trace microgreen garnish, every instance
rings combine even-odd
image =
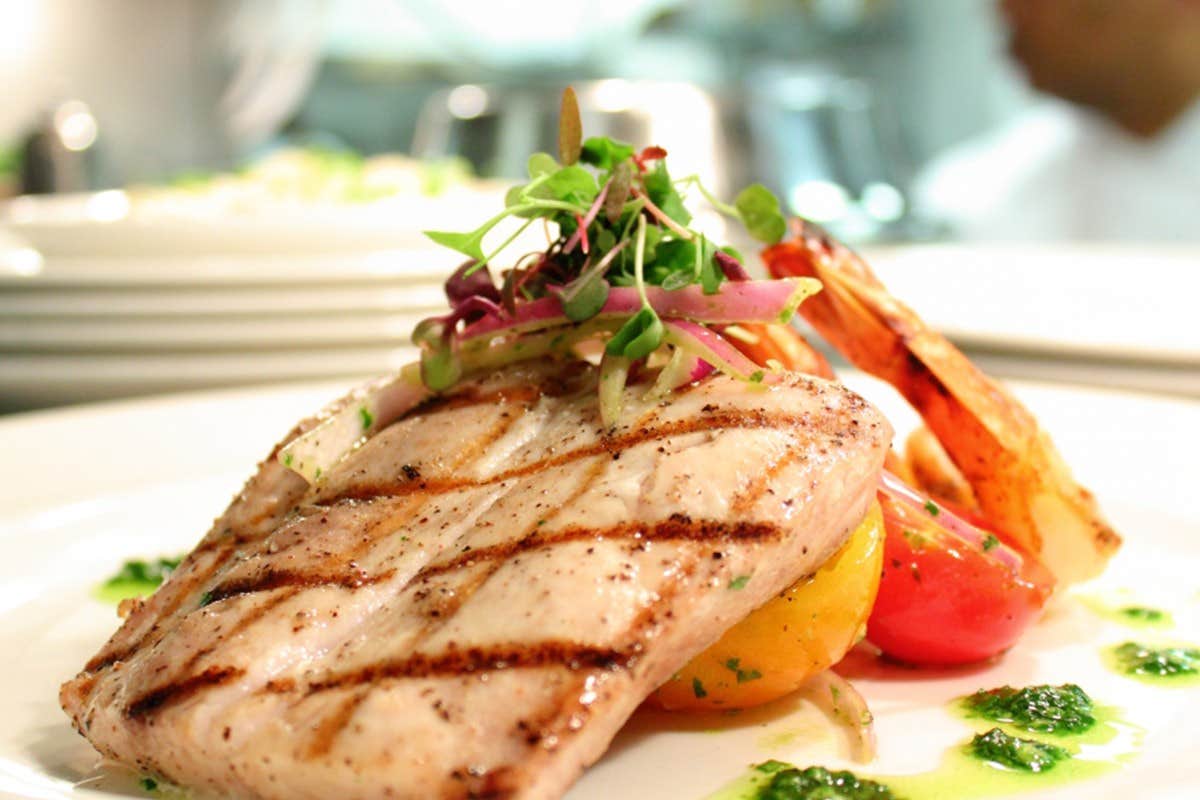
[[[562,97],[557,157],[537,152],[527,161],[528,180],[507,192],[504,210],[471,231],[428,231],[429,238],[470,258],[446,284],[451,313],[421,322],[412,338],[422,351],[421,378],[427,389],[440,392],[454,385],[467,370],[502,364],[531,353],[563,355],[586,336],[606,337],[604,373],[609,379],[602,419],[613,424],[627,377],[641,374],[639,364],[661,348],[669,350],[664,361],[675,366],[655,385],[655,393],[669,391],[680,381],[696,380],[715,368],[744,380],[765,377],[706,325],[788,321],[800,301],[820,287],[814,280],[751,281],[740,255],[730,247],[720,248],[691,226],[692,216],[684,201],[692,187],[719,212],[738,218],[754,239],[776,243],[787,229],[777,199],[760,184],[747,188],[730,204],[719,200],[693,176],[673,181],[666,162],[667,150],[653,146],[642,149],[605,137],[583,138],[577,98],[569,88]],[[551,240],[544,251],[524,254],[494,279],[488,268],[532,224],[541,220]],[[552,344],[523,347],[529,336],[548,337]],[[727,292],[723,286],[744,282],[748,292]]]

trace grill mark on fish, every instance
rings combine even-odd
[[[314,726],[315,730],[306,752],[307,757],[311,759],[326,755],[331,749],[335,740],[340,733],[349,723],[358,709],[370,694],[370,690],[358,689],[341,703],[334,711],[326,716]]]
[[[757,502],[768,489],[771,483],[785,468],[806,458],[807,454],[803,448],[797,447],[792,447],[777,459],[765,470],[757,474],[750,482],[743,492],[733,499],[732,508],[737,513],[745,512]]]
[[[507,433],[520,417],[516,413],[501,417],[492,428],[469,445],[458,452],[450,466],[451,470],[464,469],[483,455],[487,449]],[[374,549],[380,539],[395,531],[396,527],[390,527],[380,536],[368,535],[348,553],[350,559],[361,558]],[[415,495],[413,500],[395,514],[376,525],[375,530],[386,526],[386,522],[401,516],[415,516],[419,509],[432,498],[426,495]],[[493,402],[491,399],[480,402]]]
[[[741,429],[802,427],[811,423],[808,415],[767,414],[756,410],[717,410],[702,417],[669,421],[653,429],[645,427],[622,434],[604,438],[595,443],[531,463],[506,470],[485,478],[449,477],[425,478],[411,482],[363,485],[322,501],[327,505],[348,500],[368,500],[395,497],[418,492],[442,494],[461,489],[484,486],[523,477],[593,456],[621,451],[643,443],[692,433]]]
[[[253,606],[224,633],[222,639],[205,648],[198,649],[175,671],[177,675],[189,673],[201,659],[217,650],[222,642],[233,638],[274,609],[299,593],[301,589],[289,586],[287,591],[281,592],[274,597]]]
[[[395,570],[388,570],[369,576],[362,571],[347,573],[307,573],[300,571],[268,568],[255,575],[226,582],[217,586],[208,593],[209,604],[239,596],[282,588],[295,588],[299,590],[331,586],[354,589],[388,580],[395,574]]]
[[[530,747],[550,742],[560,743],[564,738],[581,729],[583,725],[573,726],[572,720],[581,716],[585,719],[590,716],[593,703],[583,702],[564,704],[556,700],[543,705],[540,709],[531,709],[531,713],[538,711],[537,716],[518,720],[517,729]],[[668,578],[668,582],[659,588],[657,601],[643,608],[630,624],[628,637],[635,643],[629,648],[636,653],[641,653],[641,643],[652,635],[649,631],[658,621],[659,608],[669,604],[686,583],[691,581],[696,572],[695,564],[686,567]],[[603,697],[605,693],[603,679],[597,684],[589,685],[588,680],[594,676],[581,677],[569,691],[581,700],[584,689],[589,688]]]
[[[263,540],[268,537],[247,535],[230,530],[224,536],[208,537],[197,546],[192,556],[218,549],[213,562],[207,569],[183,575],[189,588],[197,588],[223,567],[239,546]],[[437,408],[457,408],[480,404],[489,404],[504,400],[515,401],[536,399],[542,392],[539,387],[520,386],[484,394],[473,393],[458,404],[451,403],[455,396]],[[460,468],[468,461],[479,457],[487,448],[505,434],[519,417],[514,414],[500,419],[497,425],[468,448],[464,449],[452,465],[453,470]],[[99,653],[85,665],[85,671],[95,673],[109,668],[117,662],[126,660],[148,643],[149,636],[155,631],[152,627],[146,634],[129,644],[107,655]],[[173,601],[160,611],[160,619],[173,616],[192,593],[186,589],[177,593]],[[209,603],[232,596],[276,587],[267,585],[257,589],[247,587],[241,591],[223,592],[220,586],[209,599]],[[352,551],[349,558],[359,557],[375,545],[375,536]],[[414,513],[430,497],[422,497],[407,505],[398,514]],[[264,513],[255,516],[250,523],[252,528],[271,515]],[[386,523],[386,518],[377,524],[382,528]],[[313,587],[327,582],[312,582]],[[297,577],[294,582],[301,583],[301,579]],[[390,574],[377,578],[383,580]]]
[[[604,459],[597,459],[589,468],[571,494],[555,507],[547,512],[543,518],[529,527],[521,536],[495,545],[485,546],[461,555],[443,565],[428,565],[413,578],[430,578],[482,562],[489,563],[490,568],[477,577],[465,592],[460,589],[456,594],[454,607],[450,614],[443,617],[442,622],[430,630],[421,630],[423,635],[441,626],[485,583],[503,566],[504,560],[524,551],[543,545],[541,533],[542,527],[553,520],[588,491],[603,472],[607,464]]]
[[[414,646],[418,646],[451,621],[464,604],[484,585],[491,579],[504,563],[497,559],[484,558],[489,562],[488,568],[471,577],[469,581],[457,588],[452,598],[446,601],[437,619],[427,621],[413,639]],[[518,548],[536,538],[542,524],[555,518],[566,508],[588,491],[607,466],[605,459],[596,459],[568,497],[549,512],[542,521],[531,526],[519,538],[510,542]],[[358,704],[343,713],[343,708],[334,713],[338,718],[337,725],[327,717],[319,726],[320,744],[327,752],[337,736],[349,723]],[[426,569],[414,576],[413,582],[450,571],[445,569],[431,573]],[[471,562],[465,556],[460,568]],[[490,548],[482,548],[485,553]]]
[[[174,591],[171,601],[158,611],[159,622],[152,626],[134,641],[107,653],[103,650],[87,663],[84,668],[85,672],[96,673],[110,668],[115,664],[126,660],[148,643],[155,632],[161,630],[164,636],[167,629],[163,622],[174,615],[183,605],[185,601],[194,595],[195,589],[224,566],[235,551],[235,547],[231,545],[215,556],[212,564],[202,570],[188,571],[180,576],[181,582],[169,587]]]
[[[127,705],[124,711],[124,717],[131,719],[141,718],[152,712],[156,712],[169,705],[183,701],[205,690],[223,685],[239,678],[246,673],[243,669],[234,667],[211,667],[201,672],[172,682],[142,694]]]
[[[783,535],[779,526],[763,523],[729,523],[710,521],[694,521],[682,514],[676,514],[666,520],[655,524],[627,523],[602,529],[582,527],[572,527],[479,548],[446,562],[430,564],[418,574],[419,578],[432,577],[489,561],[504,561],[530,550],[581,540],[603,541],[621,539],[648,541],[750,541],[779,538]]]
[[[619,649],[614,647],[584,644],[566,640],[548,639],[530,643],[499,644],[482,647],[457,648],[434,654],[414,653],[402,658],[386,660],[342,673],[334,673],[323,679],[311,682],[304,689],[308,695],[398,678],[460,677],[473,674],[508,669],[524,669],[560,666],[573,671],[587,668],[613,671],[632,667],[640,655],[640,648]]]

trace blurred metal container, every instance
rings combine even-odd
[[[909,179],[904,165],[907,161],[868,84],[842,75],[828,66],[818,65],[781,65],[762,68],[751,75],[747,111],[753,143],[754,170],[776,191],[789,211],[820,222],[839,235],[857,241],[894,235],[908,221],[909,205],[905,192]]]
[[[559,109],[563,85],[509,86],[464,84],[435,94],[420,112],[412,152],[418,158],[466,157],[481,175],[519,179],[525,177],[528,154],[539,151],[556,153]],[[713,192],[724,194],[732,188],[732,162],[716,97],[692,84],[684,83],[611,79],[574,84],[579,103],[585,136],[607,136],[642,146],[657,144],[669,150],[672,175],[678,178],[696,173]]]
[[[95,147],[99,132],[96,119],[87,105],[80,100],[67,100],[45,114],[41,125],[23,141],[20,160],[19,192],[26,194],[43,194],[61,192],[80,192],[94,188],[96,176]]]

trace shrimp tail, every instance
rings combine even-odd
[[[971,488],[983,516],[1029,552],[1040,557],[1062,583],[1077,582],[1098,575],[1122,540],[1103,516],[1092,494],[1078,484],[1055,447],[1029,410],[999,384],[988,377],[942,335],[927,326],[912,310],[891,295],[858,255],[810,222],[798,221],[796,237],[767,249],[762,256],[773,277],[808,276],[821,280],[825,289],[802,304],[800,311],[821,336],[857,367],[890,383],[915,408]]]

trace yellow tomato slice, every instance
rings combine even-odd
[[[884,528],[879,504],[874,502],[867,515],[840,550],[811,577],[800,580],[726,632],[720,640],[690,662],[647,699],[652,705],[671,710],[705,710],[743,708],[759,705],[791,693],[811,677],[837,663],[861,636],[878,590],[882,565]]]

